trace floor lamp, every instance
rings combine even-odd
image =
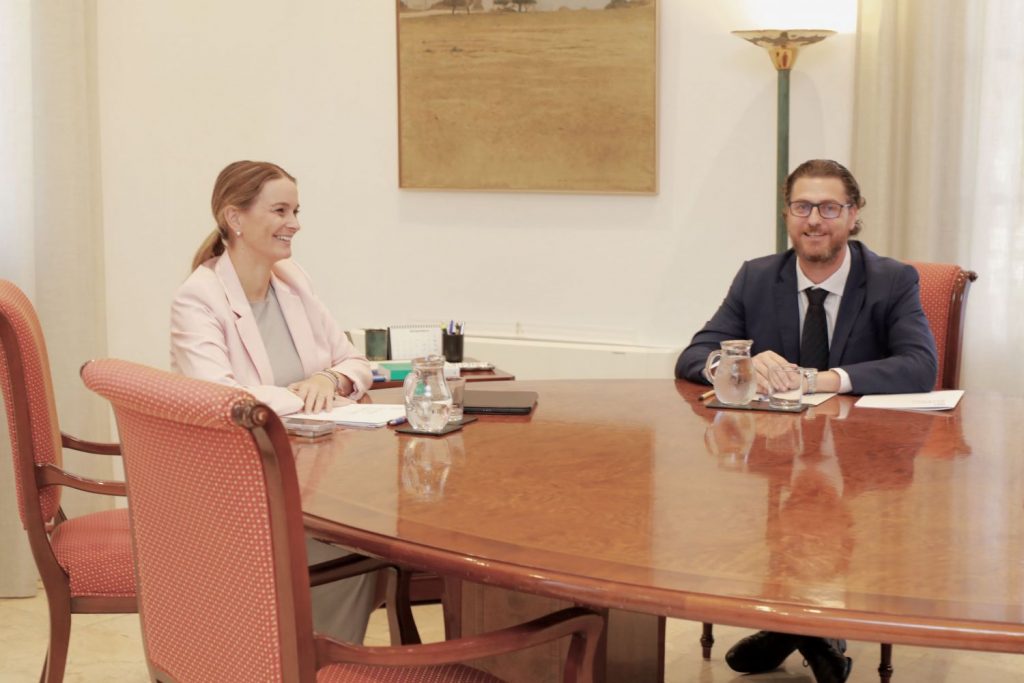
[[[831,30],[748,30],[746,31],[732,31],[733,34],[767,50],[778,75],[777,104],[777,150],[776,211],[776,250],[779,254],[787,249],[788,237],[783,216],[784,200],[783,186],[789,171],[789,124],[790,72],[797,56],[799,48],[818,42],[835,33]]]

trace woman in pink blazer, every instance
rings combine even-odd
[[[357,399],[373,382],[368,360],[356,351],[323,304],[314,296],[308,274],[290,260],[292,240],[299,230],[296,180],[277,165],[264,162],[239,161],[227,166],[217,178],[211,204],[217,226],[194,257],[193,271],[176,293],[171,312],[171,366],[186,376],[243,387],[280,414],[321,410],[336,403]],[[374,602],[375,577],[372,573],[312,588],[314,630],[348,642],[361,643]],[[307,537],[307,556],[312,565],[347,553]]]
[[[225,168],[217,179],[211,203],[217,227],[201,246],[193,261],[193,272],[176,293],[171,310],[171,366],[184,375],[243,387],[280,414],[319,411],[341,399],[356,399],[372,385],[372,375],[367,359],[357,352],[321,301],[313,293],[309,276],[291,260],[291,241],[300,229],[297,217],[299,208],[295,179],[278,166],[264,162],[238,161]]]

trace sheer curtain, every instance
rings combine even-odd
[[[0,277],[12,280],[27,293],[37,309],[46,337],[61,427],[67,432],[97,441],[111,438],[108,406],[81,385],[77,370],[86,359],[106,355],[102,225],[100,213],[99,160],[97,150],[95,47],[95,1],[61,3],[0,0],[0,150],[0,245]],[[36,574],[16,509],[7,425],[0,436],[0,560],[0,597],[35,593]],[[111,478],[114,459],[66,453],[66,466],[87,476]],[[71,516],[111,505],[108,499],[66,490],[62,504]]]
[[[0,225],[0,277],[16,282],[32,297],[30,286],[34,279],[32,227],[32,190],[31,101],[31,43],[28,29],[30,10],[28,4],[9,0],[0,0],[0,94],[0,150]],[[0,487],[0,545],[4,550],[0,555],[0,597],[20,597],[34,594],[36,589],[36,572],[29,553],[27,539],[20,523],[17,509],[5,410],[0,412]]]
[[[1024,336],[1024,274],[1024,4],[1016,0],[860,0],[859,12],[853,166],[868,201],[863,239],[881,252],[894,257],[957,263],[980,274],[968,298],[962,385],[968,389],[992,389],[1015,394],[1023,394],[1024,360],[1018,347]]]

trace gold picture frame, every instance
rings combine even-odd
[[[399,183],[400,188],[656,194],[657,190],[657,0],[397,0]]]

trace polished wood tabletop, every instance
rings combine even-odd
[[[307,525],[315,533],[369,553],[458,577],[587,604],[702,621],[872,641],[1013,652],[1024,651],[1024,398],[969,393],[954,411],[929,413],[856,408],[855,397],[836,397],[801,414],[711,409],[697,399],[706,387],[668,380],[502,382],[502,389],[529,389],[540,393],[534,414],[524,417],[486,417],[445,438],[397,436],[392,429],[339,431],[322,442],[294,441]],[[400,390],[374,392],[375,403],[401,402]]]

